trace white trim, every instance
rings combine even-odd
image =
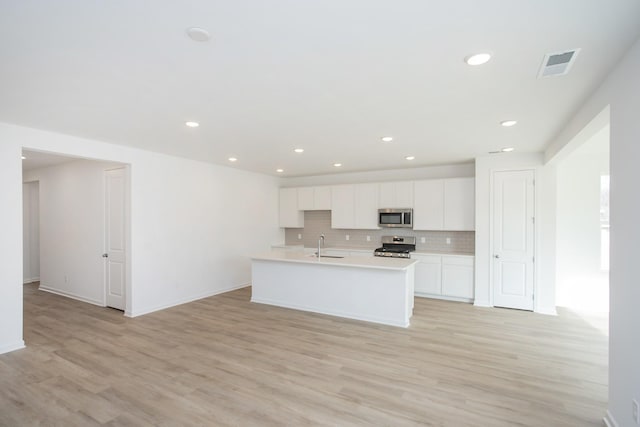
[[[419,292],[415,292],[414,295],[417,297],[423,298],[427,298],[443,300],[458,302],[469,303],[473,303],[474,301],[473,299],[467,298],[450,296],[430,294],[428,293]]]
[[[475,300],[473,305],[479,307],[486,307],[493,308],[493,306],[489,301],[485,301]]]
[[[102,307],[105,307],[105,304],[101,301],[96,300],[84,297],[70,292],[62,291],[47,287],[41,284],[39,287],[39,290],[66,297],[87,303],[88,303]]]
[[[270,305],[285,308],[328,315],[357,320],[364,321],[405,328],[409,326],[409,322],[398,322],[393,319],[389,319],[366,316],[352,313],[333,310],[320,310],[316,307],[311,307],[303,305],[295,304],[268,299],[260,299],[252,298],[250,302]]]
[[[618,423],[617,423],[609,410],[607,410],[606,413],[605,417],[603,418],[604,424],[608,427],[619,427]]]
[[[0,354],[8,353],[14,351],[25,348],[24,340],[20,340],[19,342],[6,346],[0,347]]]
[[[130,317],[136,317],[148,314],[153,312],[162,310],[188,303],[201,299],[232,291],[251,286],[251,283],[246,283],[219,290],[212,291],[201,294],[191,297],[186,298],[167,304],[160,305],[155,307],[148,308],[136,311],[125,311],[125,316]]]
[[[534,309],[534,312],[540,314],[548,315],[557,316],[557,312],[555,306],[551,306],[553,307],[538,307]]]
[[[25,279],[23,280],[23,284],[28,284],[41,281],[39,275],[38,277]]]

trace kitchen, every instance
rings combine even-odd
[[[130,195],[132,210],[127,246],[131,260],[127,277],[127,316],[162,315],[194,301],[240,291],[250,283],[250,257],[276,244],[308,246],[313,252],[322,233],[329,253],[372,254],[390,231],[378,228],[361,208],[414,208],[414,230],[396,234],[417,238],[412,258],[436,256],[415,264],[414,286],[430,296],[467,299],[473,306],[423,298],[414,302],[466,308],[489,318],[506,310],[475,308],[498,306],[493,273],[502,260],[493,249],[496,203],[492,195],[501,172],[525,170],[535,175],[535,302],[528,293],[529,312],[510,312],[517,317],[551,322],[555,313],[555,163],[604,117],[612,130],[612,180],[615,184],[612,252],[633,253],[637,227],[637,119],[639,47],[637,1],[601,4],[570,1],[511,4],[465,2],[416,3],[402,7],[390,3],[252,4],[201,2],[191,8],[163,2],[149,9],[126,2],[86,3],[8,2],[1,18],[5,34],[0,137],[2,244],[0,353],[17,351],[6,359],[37,351],[23,309],[20,207],[21,154],[37,151],[126,164],[131,169]],[[629,425],[631,401],[637,398],[637,291],[633,261],[626,256],[612,259],[610,406],[620,425]],[[419,225],[419,199],[407,206],[396,203],[408,193],[396,193],[394,202],[381,204],[381,186],[392,187],[399,183],[452,178],[475,178],[474,229],[459,231]],[[473,258],[472,289],[450,290],[443,263],[459,253]],[[543,78],[536,74],[547,53],[566,54],[568,48],[577,60],[569,75]],[[279,189],[297,189],[295,207],[284,214],[305,221],[279,227],[278,197]],[[477,418],[467,405],[488,384],[482,377],[468,395],[461,394],[453,414]],[[525,415],[535,423],[541,406],[505,405],[498,397],[492,410],[532,409]],[[533,375],[532,390],[553,390],[555,369],[548,377]],[[184,27],[198,24],[211,32],[209,41],[191,39]],[[494,54],[486,65],[472,66],[463,59],[480,51]],[[583,400],[561,405],[579,417],[587,406]],[[521,387],[521,371],[514,368],[514,388],[503,388],[505,398]],[[314,317],[374,329],[369,322],[345,321],[328,316]],[[243,330],[232,317],[232,335],[254,330],[259,320]],[[272,308],[249,303],[242,308],[266,312]],[[400,339],[413,329],[388,328]],[[271,309],[285,317],[311,314]],[[383,135],[394,135],[394,144],[381,145]],[[285,388],[271,382],[268,390],[277,393]],[[295,157],[301,144],[309,157]],[[478,370],[498,364],[489,358]],[[478,333],[489,331],[495,324],[485,323]],[[276,328],[262,331],[267,342]],[[420,265],[428,281],[419,281]],[[494,357],[494,347],[483,354]],[[507,120],[520,122],[505,128]]]
[[[451,300],[472,303],[474,298],[474,259],[475,179],[468,177],[456,178],[280,188],[279,223],[285,230],[285,244],[273,246],[274,252],[253,256],[253,301],[336,315],[407,327],[414,303],[406,304],[405,295]],[[397,317],[390,319],[388,309],[393,299],[383,292],[373,292],[366,286],[384,270],[393,268],[409,271],[392,285],[396,292]],[[315,268],[321,263],[325,266],[358,267],[358,274],[351,274],[348,281],[343,280],[344,268],[316,283],[313,279],[327,270]],[[344,285],[336,288],[336,298],[318,305],[319,297],[332,293],[327,288],[328,283]],[[348,287],[357,297],[351,305],[336,309],[347,298],[342,291]],[[298,270],[302,262],[308,268],[293,276],[285,275],[292,262]],[[279,264],[275,270],[265,271],[265,264]],[[366,307],[370,312],[358,314],[358,307]],[[377,314],[370,311],[376,306],[383,307]],[[285,286],[277,292],[267,292]]]

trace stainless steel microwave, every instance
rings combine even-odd
[[[413,228],[413,214],[412,209],[378,209],[378,223],[379,227],[392,228]]]

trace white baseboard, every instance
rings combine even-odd
[[[474,302],[474,306],[481,307],[493,307],[493,306],[489,301],[485,301],[477,300],[477,298]]]
[[[459,302],[468,303],[473,303],[473,299],[456,297],[447,296],[430,294],[426,293],[419,292],[415,292],[413,296],[424,298],[438,299],[443,300]]]
[[[608,409],[604,418],[603,417],[604,424],[608,427],[619,427],[618,423],[617,423],[612,415]]]
[[[24,340],[20,340],[19,342],[12,344],[0,347],[0,354],[2,354],[14,351],[25,348]]]
[[[54,294],[66,297],[84,302],[103,307],[106,305],[101,301],[91,299],[72,293],[64,291],[59,290],[45,286],[41,284],[39,287],[40,290],[48,292]]]
[[[249,283],[239,285],[219,290],[212,291],[178,300],[170,303],[157,306],[140,310],[136,310],[126,311],[125,314],[126,317],[136,317],[151,313],[195,301],[201,299],[236,290],[247,287],[252,284]]]
[[[534,309],[535,314],[536,313],[548,315],[557,316],[557,312],[555,306],[551,307],[541,307]]]
[[[23,284],[27,284],[40,281],[40,277],[33,277],[35,278],[23,279]]]

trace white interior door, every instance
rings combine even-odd
[[[529,310],[533,310],[534,258],[534,170],[529,170],[496,172],[493,176],[493,233],[492,242],[493,256],[492,281],[494,293],[494,306]]]
[[[40,280],[39,218],[39,181],[23,183],[23,279],[24,283],[31,283]]]
[[[126,269],[126,168],[119,168],[105,171],[105,252],[103,256],[105,260],[105,277],[106,305],[121,310],[125,310]]]

